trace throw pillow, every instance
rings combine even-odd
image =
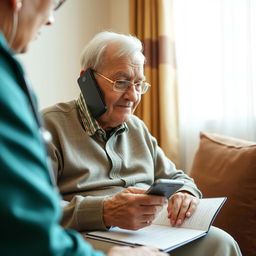
[[[224,230],[233,236],[238,243],[242,251],[243,255],[250,256],[255,255],[256,249],[256,143],[210,133],[200,133],[200,143],[199,148],[195,156],[190,174],[202,192],[204,197],[213,197],[226,196],[227,200],[213,224]]]

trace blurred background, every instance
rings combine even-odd
[[[80,55],[85,44],[97,33],[104,30],[111,30],[122,33],[129,33],[129,0],[68,0],[55,14],[55,24],[52,26],[46,26],[42,29],[41,34],[30,46],[30,50],[27,54],[18,56],[25,65],[30,78],[39,98],[41,108],[52,105],[58,102],[74,99],[79,94],[79,89],[76,81],[80,73]]]
[[[80,72],[80,54],[85,44],[97,33],[104,30],[136,35],[143,42],[147,61],[145,72],[147,79],[152,85],[151,90],[144,95],[136,114],[145,121],[151,132],[158,140],[160,145],[177,166],[185,170],[189,170],[199,142],[199,131],[218,133],[243,139],[256,141],[256,48],[256,0],[69,0],[55,13],[56,21],[54,26],[45,27],[36,41],[30,45],[31,49],[28,54],[19,57],[25,66],[39,99],[40,109],[62,101],[72,100],[78,96],[79,89],[76,81]]]

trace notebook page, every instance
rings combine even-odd
[[[185,228],[191,228],[200,230],[207,231],[210,225],[212,220],[218,211],[218,210],[225,200],[225,198],[203,198],[205,199],[200,199],[200,202],[196,210],[193,215],[189,218],[186,218],[184,222],[180,227]],[[168,219],[167,206],[159,213],[159,214],[157,218],[154,220],[153,224],[162,225],[166,225],[170,226],[170,220]]]

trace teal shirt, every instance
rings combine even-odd
[[[9,255],[29,256],[42,255],[52,255],[56,256],[65,255],[102,256],[102,253],[94,251],[88,243],[86,243],[80,235],[74,231],[63,229],[59,224],[61,216],[61,210],[59,205],[60,197],[52,187],[47,166],[47,160],[45,147],[38,132],[38,128],[33,115],[27,98],[20,86],[24,73],[19,63],[14,59],[13,54],[8,48],[2,33],[0,31],[0,145],[0,186],[1,190],[0,197],[0,255],[8,256]]]

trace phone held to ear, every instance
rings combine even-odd
[[[165,179],[159,179],[155,181],[146,192],[146,194],[153,195],[165,196],[168,199],[179,189],[184,185],[184,181],[173,180]]]
[[[94,118],[97,118],[106,112],[107,108],[104,101],[103,96],[95,78],[92,69],[88,69],[87,71],[83,72],[83,74],[77,80],[82,93],[87,105],[90,112]]]

